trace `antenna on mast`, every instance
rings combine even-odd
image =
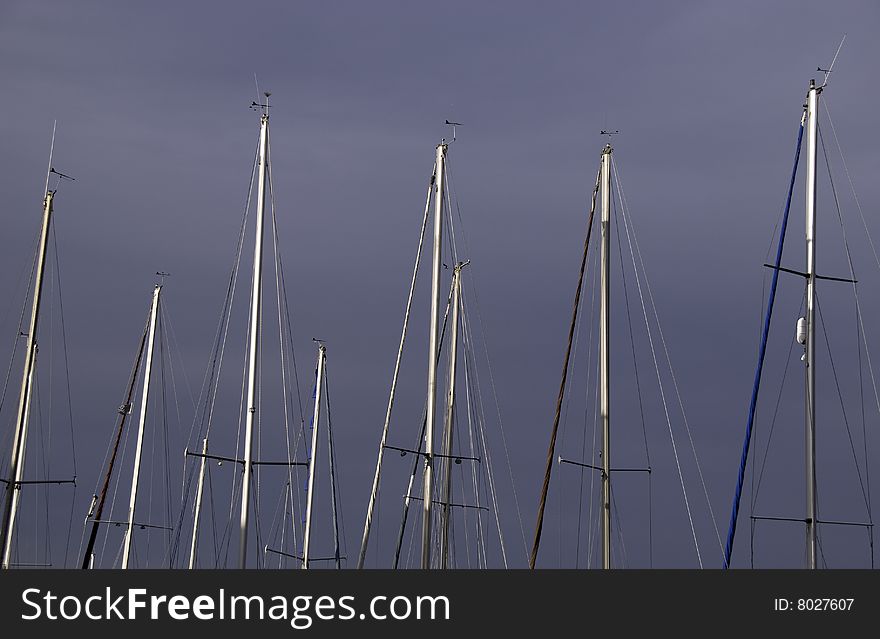
[[[253,101],[249,108],[255,111],[261,109],[264,114],[268,114],[268,108],[270,108],[269,99],[272,93],[267,91],[263,94],[265,98],[265,103],[260,103]]]
[[[453,143],[456,139],[456,128],[457,126],[461,126],[462,124],[458,122],[453,122],[446,119],[445,121],[445,125],[450,126],[452,126],[453,139]]]
[[[49,169],[49,173],[58,175],[60,180],[61,179],[66,179],[72,181],[76,181],[74,180],[76,179],[71,176],[62,173],[54,169],[54,167]]]
[[[824,73],[823,81],[822,85],[817,89],[819,90],[823,89],[827,85],[829,78],[846,38],[846,34],[844,34],[841,40],[834,56],[830,65],[827,70],[817,66],[817,71]]]
[[[54,167],[50,167],[47,176],[46,195],[49,191],[49,177],[53,174],[58,176],[58,181],[56,184],[56,189],[62,180],[76,181],[73,177],[57,171]]]

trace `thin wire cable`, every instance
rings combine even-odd
[[[649,451],[645,413],[635,346],[635,341],[628,294],[628,289],[623,259],[623,254],[620,237],[621,233],[616,233],[618,248],[619,263],[621,272],[621,279],[624,296],[624,304],[626,312],[634,374],[635,380],[646,461],[646,465],[648,470],[647,479],[649,486],[648,522],[649,544],[649,565],[653,566],[653,526],[651,504],[651,460]],[[612,200],[613,205],[616,200]]]
[[[695,549],[699,566],[703,567],[701,554],[683,476],[665,393],[662,382],[662,378],[656,353],[641,285],[641,281],[633,248],[633,240],[630,236],[630,226],[626,212],[625,198],[616,165],[616,161],[612,160],[612,167],[620,194],[621,202],[621,214],[624,224],[632,260],[639,295],[653,360],[670,438],[689,523],[695,545]],[[647,291],[653,307],[653,300],[647,279],[647,274],[639,251],[639,259],[642,264],[642,274],[645,278]],[[718,533],[719,548],[721,547],[720,533]],[[662,329],[660,329],[658,319],[658,328],[662,339]],[[656,318],[656,307],[654,307],[654,313]]]
[[[794,348],[795,340],[791,340],[788,353],[786,357],[786,365],[783,371],[783,375],[776,401],[773,416],[771,420],[768,436],[756,484],[753,482],[752,510],[754,511],[757,504],[758,496],[762,482],[772,439],[781,403],[781,400],[791,361],[791,355]],[[806,293],[804,292],[801,299],[798,314],[800,317],[803,310],[805,301]]]
[[[584,476],[586,471],[585,467],[580,467],[580,476],[578,502],[578,518],[576,538],[575,568],[579,568],[581,528],[582,522]],[[591,461],[595,460],[595,445],[598,411],[598,385],[592,383],[591,374],[594,368],[587,365],[586,386],[586,391],[595,386],[591,453],[592,457]],[[593,276],[590,300],[590,313],[588,327],[594,326],[596,293],[595,279],[599,271],[594,267],[599,258],[598,254],[594,252],[593,257],[593,268],[589,269]],[[581,453],[581,459],[586,459],[586,440],[589,405],[585,400],[583,413],[584,423]],[[590,505],[588,522],[593,522],[594,490],[594,481],[595,473],[591,470],[589,495]],[[587,362],[593,361],[594,330],[589,330]],[[592,526],[588,525],[588,543],[587,547],[588,563],[592,544]],[[572,377],[574,377],[574,365],[577,360],[572,365]],[[577,348],[575,344],[575,353],[577,353]],[[598,371],[598,362],[596,367]]]
[[[823,317],[817,294],[816,297],[819,314],[820,323],[822,324],[823,332],[831,366],[832,374],[840,403],[844,424],[847,434],[859,482],[866,508],[866,512],[870,514],[871,509],[865,485],[865,483],[858,460],[854,442],[847,415],[836,367],[831,349],[826,326]]]
[[[861,310],[853,262],[839,199],[834,181],[829,159],[822,132],[822,128],[818,126],[819,137],[822,148],[828,174],[838,220],[841,227],[846,255],[851,279],[851,283],[856,309],[856,314],[860,325],[862,320]],[[869,487],[861,486],[866,500],[867,514],[871,518],[870,492],[868,474],[868,458],[866,454],[866,483]],[[859,469],[858,462],[852,442],[852,436],[847,422],[847,431],[849,435],[857,470]],[[867,351],[866,343],[866,355],[868,359],[869,369],[873,380],[873,368],[870,362],[870,355]],[[880,411],[880,398],[878,398],[878,411]],[[862,481],[861,472],[859,471],[860,484]],[[859,372],[861,376],[861,366]],[[845,424],[846,417],[844,412]]]
[[[494,375],[488,348],[486,333],[481,313],[475,278],[473,274],[471,276],[474,301],[484,354],[486,360],[492,394],[508,470],[508,475],[510,480],[525,556],[529,556],[519,500],[513,475],[506,435],[504,430],[503,423]],[[462,228],[464,225],[459,200],[453,186],[453,182],[450,176],[447,162],[447,185],[455,195],[454,200],[456,207],[456,213]],[[471,254],[466,235],[462,231],[461,235],[466,253]],[[453,217],[450,212],[449,219]]]

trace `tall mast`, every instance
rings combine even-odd
[[[36,356],[38,352],[38,347],[34,355],[34,359],[28,384],[28,392],[23,423],[21,457],[23,461],[26,454],[27,432],[29,423],[31,402],[33,393],[33,381],[36,369]],[[15,486],[20,488],[14,491],[10,520],[10,539],[12,538],[21,494],[20,487],[23,479],[24,463],[20,463],[15,478]],[[9,568],[11,564],[11,549],[12,545],[11,542],[9,546],[10,550],[9,556],[4,555],[4,568]]]
[[[268,156],[268,108],[261,115],[260,126],[259,174],[258,180],[257,206],[251,304],[250,314],[246,427],[245,434],[240,524],[240,541],[239,568],[246,568],[250,486],[252,469],[252,454],[253,432],[257,410],[256,393],[257,363],[260,345],[260,320],[262,272],[263,225],[265,210],[265,199]]]
[[[451,510],[451,497],[453,430],[456,369],[457,353],[458,322],[460,299],[460,288],[461,270],[465,264],[461,263],[455,265],[453,273],[452,308],[452,327],[449,350],[449,362],[443,445],[443,463],[444,467],[443,480],[442,512],[440,536],[440,546],[441,556],[440,567],[445,570],[448,566],[450,514]]]
[[[806,261],[807,279],[806,294],[805,391],[805,439],[806,493],[806,529],[807,567],[813,569],[817,568],[817,541],[816,528],[817,506],[815,468],[815,297],[816,271],[815,248],[816,218],[816,189],[818,94],[820,90],[816,87],[815,80],[811,80],[808,94],[807,115],[807,149],[808,153],[806,187]]]
[[[333,437],[329,401],[329,385],[328,385],[326,398],[327,408],[328,453],[328,460],[330,473],[331,511],[333,524],[334,546],[334,557],[336,569],[341,569],[341,563],[337,495],[335,465],[335,458],[333,448]],[[324,374],[326,380],[326,357],[325,360],[325,370]]]
[[[610,167],[612,148],[608,143],[603,150],[601,169],[601,273],[600,278],[601,288],[600,335],[600,410],[603,433],[602,466],[602,557],[604,570],[611,568],[611,505],[610,422],[610,399],[609,386],[610,358],[609,354],[610,302],[610,234],[611,230],[610,211]]]
[[[194,520],[189,561],[188,566],[189,570],[195,568],[196,557],[197,553],[198,531],[203,493],[204,489],[204,481],[208,450],[208,437],[203,438],[202,456],[200,462],[200,467],[196,498],[194,509]]]
[[[445,154],[448,147],[444,142],[436,147],[436,163],[434,227],[432,275],[432,288],[429,344],[427,404],[425,438],[425,462],[423,484],[423,519],[421,568],[430,569],[431,553],[432,481],[434,425],[436,402],[436,382],[437,364],[436,357],[438,341],[438,319],[439,313],[443,194],[445,170]]]
[[[321,394],[326,356],[326,348],[323,344],[319,344],[319,348],[316,373],[315,399],[312,426],[311,449],[310,454],[305,527],[303,540],[302,569],[308,569],[311,534],[311,526],[315,476],[316,456],[320,415]]]
[[[601,164],[592,193],[586,232],[583,247],[581,263],[575,292],[566,350],[549,445],[542,488],[540,494],[536,525],[529,562],[529,568],[534,569],[536,565],[543,525],[544,515],[552,470],[553,466],[556,461],[555,450],[561,413],[567,382],[568,371],[577,324],[579,306],[592,230],[597,198],[601,182]]]
[[[53,206],[54,191],[47,190],[44,202],[43,215],[30,323],[28,333],[16,424],[12,442],[12,449],[8,480],[5,486],[3,517],[0,529],[0,546],[3,550],[2,568],[8,568],[10,564],[17,499],[15,495],[21,490],[20,480],[23,472],[26,431],[31,395],[31,387],[37,347],[36,338],[38,323],[49,231]]]
[[[360,550],[358,559],[357,568],[362,570],[365,562],[372,520],[379,489],[382,465],[387,439],[404,344],[406,337],[415,286],[422,252],[424,237],[430,209],[431,196],[436,175],[436,165],[427,190],[425,206],[418,247],[404,316],[404,320],[391,386],[382,433],[380,440],[377,463],[366,515]],[[409,501],[409,491],[405,500]]]
[[[146,417],[148,409],[148,399],[151,376],[152,363],[155,340],[155,332],[160,298],[161,284],[155,286],[152,297],[148,343],[145,363],[143,387],[136,448],[131,487],[129,509],[123,551],[121,569],[127,569],[129,561],[139,476]]]

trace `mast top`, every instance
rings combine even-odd
[[[44,204],[51,195],[54,196],[58,188],[63,180],[75,181],[75,178],[69,175],[59,172],[55,168],[50,166],[49,170],[47,171],[46,188],[46,194],[44,198]],[[54,189],[49,188],[49,182],[52,175],[58,176]]]
[[[610,154],[612,150],[611,141],[612,136],[620,133],[620,130],[606,130],[604,129],[600,131],[600,135],[608,137],[608,141],[603,149],[602,155]]]
[[[452,126],[452,131],[453,137],[452,142],[456,142],[456,127],[462,125],[462,123],[453,121],[446,119],[444,124],[447,126]]]
[[[261,111],[261,123],[267,120],[269,115],[268,109],[270,108],[269,99],[272,93],[267,91],[263,93],[265,99],[265,103],[260,103],[253,101],[249,108],[255,111]]]

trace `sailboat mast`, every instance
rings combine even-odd
[[[142,448],[146,417],[148,409],[148,401],[155,337],[155,333],[160,297],[161,285],[156,285],[153,292],[150,316],[150,326],[144,372],[144,378],[136,448],[130,496],[128,516],[123,551],[121,569],[128,569],[132,534],[137,494]]]
[[[434,223],[431,308],[429,343],[427,404],[425,438],[425,461],[423,481],[423,515],[421,568],[430,569],[431,557],[432,478],[434,426],[436,402],[436,387],[438,332],[438,324],[440,296],[440,280],[443,194],[445,171],[445,157],[447,146],[444,142],[436,147],[436,166]]]
[[[323,344],[319,344],[319,348],[316,373],[315,399],[312,426],[311,448],[310,453],[305,527],[303,541],[302,563],[301,568],[308,569],[310,544],[315,475],[316,457],[320,416],[320,410],[326,352],[326,348]]]
[[[413,298],[421,257],[425,232],[429,215],[431,198],[436,172],[436,165],[427,190],[425,206],[419,241],[404,317],[404,321],[393,375],[382,433],[380,440],[377,463],[367,510],[357,566],[358,570],[364,568],[372,521],[379,490],[382,466],[396,390],[404,344],[406,338]],[[406,499],[410,500],[408,491]]]
[[[263,222],[264,221],[268,151],[268,114],[267,109],[260,118],[260,140],[258,190],[251,302],[249,336],[247,407],[245,434],[240,523],[240,541],[239,568],[246,568],[251,473],[252,475],[252,457],[253,431],[257,409],[256,400],[256,391],[257,363],[260,345],[260,318],[262,274]]]
[[[806,270],[807,274],[806,297],[806,327],[807,331],[805,347],[806,376],[805,383],[806,391],[805,424],[806,508],[806,529],[807,567],[813,569],[817,568],[817,532],[816,528],[817,506],[815,467],[815,297],[816,273],[815,239],[816,229],[816,177],[817,155],[818,105],[818,90],[815,80],[811,80],[808,95],[807,120],[807,149],[808,153],[806,187]]]
[[[341,569],[340,541],[339,536],[339,525],[336,482],[335,459],[333,448],[333,437],[329,401],[329,386],[328,384],[326,397],[327,409],[328,453],[328,457],[331,500],[331,511],[333,524],[334,546],[334,558],[336,569]],[[326,363],[325,361],[325,379],[326,377]]]
[[[38,323],[49,231],[53,207],[54,191],[47,190],[45,197],[31,315],[25,353],[25,359],[18,406],[17,419],[12,442],[12,449],[8,480],[5,487],[2,527],[0,531],[0,546],[3,550],[2,568],[9,568],[12,548],[15,511],[17,504],[16,494],[21,488],[20,482],[23,469],[26,429],[31,393],[30,389],[37,348],[36,336]]]
[[[28,388],[28,395],[26,403],[22,434],[22,439],[21,458],[24,459],[26,453],[27,433],[29,423],[31,403],[33,392],[33,382],[36,369],[36,356],[38,352],[38,347],[35,352],[33,365],[31,371]],[[13,494],[13,500],[11,509],[10,526],[10,530],[14,532],[14,526],[17,516],[19,503],[21,496],[21,490],[16,490]],[[20,487],[23,477],[24,467],[24,463],[20,463],[15,478],[15,485]],[[11,566],[11,543],[9,557],[4,556],[4,567],[7,568]]]
[[[100,492],[95,498],[94,509],[88,516],[92,518],[92,526],[89,537],[83,556],[81,568],[86,570],[92,566],[94,559],[93,553],[113,471],[119,450],[119,446],[124,428],[132,409],[132,399],[136,384],[137,376],[146,345],[149,328],[149,317],[147,324],[145,324],[137,355],[130,376],[124,401],[117,411],[119,415],[115,438],[109,461]]]
[[[610,167],[612,148],[608,143],[603,150],[601,168],[601,273],[600,277],[601,295],[600,326],[600,408],[603,436],[602,461],[602,560],[604,569],[611,569],[611,505],[610,422],[610,394],[609,390],[610,368],[609,340],[610,317],[610,236],[611,229],[610,212]]]
[[[194,509],[194,520],[188,568],[194,570],[196,560],[199,523],[204,486],[204,480],[206,467],[208,448],[208,437],[203,438],[202,456],[200,462],[200,467],[196,498]]]
[[[451,513],[452,477],[452,458],[454,415],[455,386],[457,355],[458,322],[460,301],[460,285],[462,262],[454,267],[453,278],[452,307],[452,329],[450,338],[447,392],[447,401],[445,409],[445,419],[443,445],[443,464],[444,468],[443,479],[442,514],[440,536],[440,548],[441,554],[440,567],[444,569],[448,568],[450,518]]]

